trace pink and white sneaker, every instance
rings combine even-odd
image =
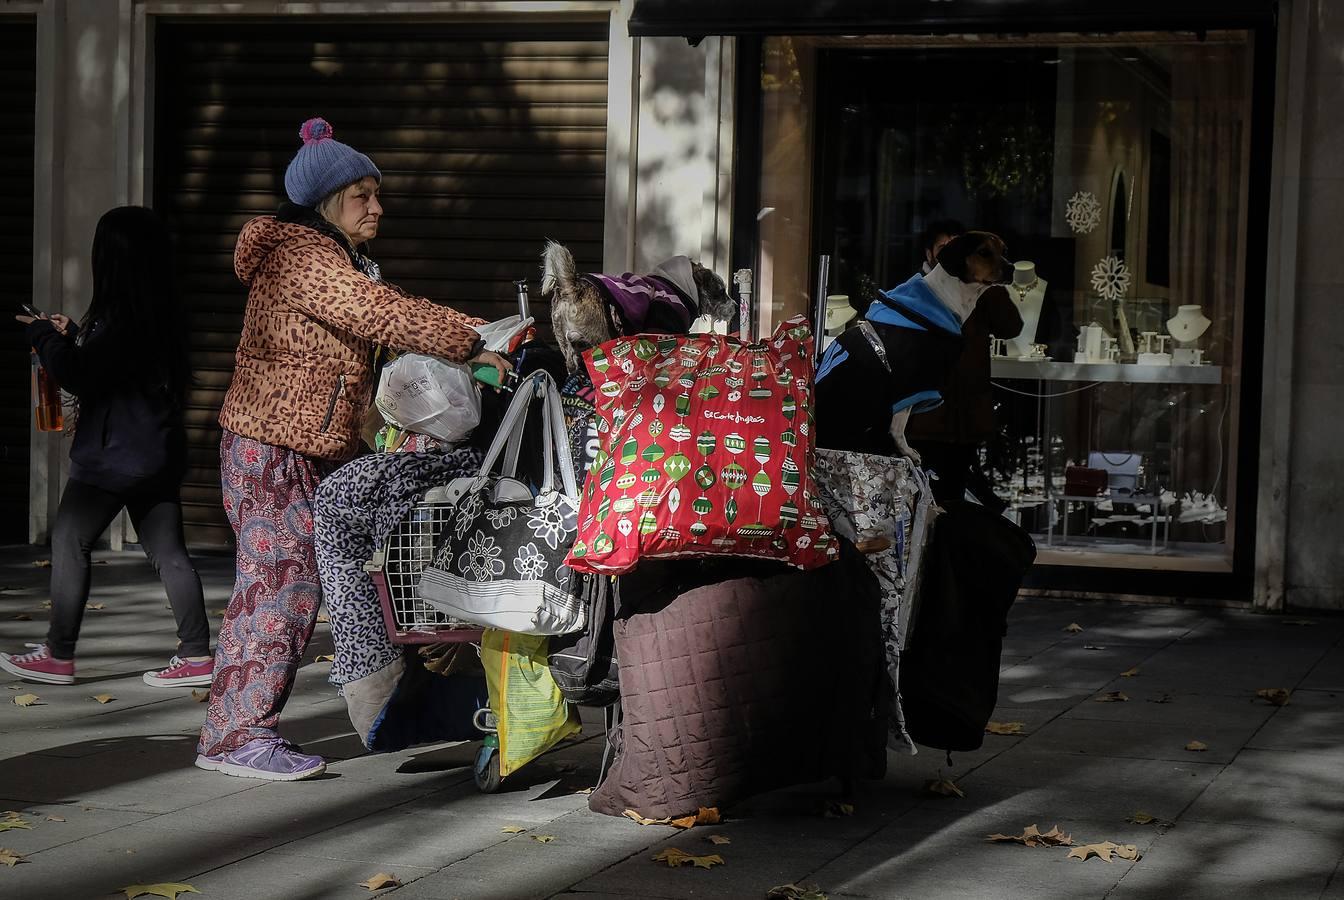
[[[170,661],[168,667],[158,671],[144,673],[143,680],[147,685],[166,688],[208,686],[212,682],[214,663],[213,658],[201,661],[191,661],[175,656]]]
[[[50,684],[72,684],[75,680],[75,666],[73,660],[62,660],[54,658],[45,644],[30,652],[19,655],[0,653],[0,668],[27,681]]]

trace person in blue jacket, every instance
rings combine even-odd
[[[177,622],[178,649],[164,670],[144,673],[144,682],[160,688],[210,684],[214,668],[200,580],[185,549],[179,493],[186,466],[186,445],[183,413],[190,374],[184,317],[174,289],[171,240],[158,215],[143,207],[120,207],[101,216],[92,245],[93,292],[87,314],[78,326],[64,315],[18,316],[44,368],[76,402],[70,470],[52,532],[51,613],[46,643],[30,653],[0,655],[0,668],[29,681],[65,685],[75,681],[75,649],[90,590],[90,549],[122,509],[127,510],[146,553],[163,582]]]

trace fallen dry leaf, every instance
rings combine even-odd
[[[5,810],[2,814],[5,819],[17,819],[22,817],[23,813],[13,810]]]
[[[693,814],[669,820],[669,824],[677,828],[686,829],[693,827],[696,823],[696,818]]]
[[[1281,688],[1264,688],[1256,691],[1256,696],[1267,701],[1273,705],[1281,707],[1288,704],[1291,694],[1288,690]]]
[[[1135,677],[1139,675],[1139,669],[1136,667],[1134,667],[1122,673],[1120,677]]]
[[[49,815],[45,817],[47,821],[61,823],[68,821],[64,817],[58,816]]]
[[[717,807],[708,808],[704,807],[700,807],[696,817],[696,825],[709,825],[720,824],[722,820],[721,814]]]
[[[786,884],[772,888],[766,895],[767,900],[828,900],[828,895],[823,892],[815,885]]]
[[[47,600],[41,604],[40,609],[48,610],[52,608],[51,601]]]
[[[1185,745],[1184,749],[1188,751],[1197,752],[1207,751],[1208,747],[1205,743],[1195,740]]]
[[[1081,633],[1084,629],[1079,623],[1071,623],[1063,629],[1065,632],[1072,633]]]
[[[32,824],[19,818],[14,818],[8,818],[4,820],[0,820],[0,832],[16,829],[27,830],[32,830]]]
[[[535,841],[543,844],[553,842],[556,838],[552,835],[531,835],[530,837]]]
[[[965,794],[961,788],[949,779],[944,778],[937,780],[930,780],[925,783],[925,792],[930,794],[944,796],[964,798]]]
[[[334,656],[329,654],[325,655],[320,655],[315,658],[314,662],[334,662]]]
[[[374,875],[367,880],[363,882],[358,883],[358,886],[364,887],[371,891],[376,891],[388,888],[401,886],[401,883],[395,875],[389,873],[381,872]]]
[[[1096,702],[1126,702],[1130,699],[1123,691],[1112,691],[1095,698]]]
[[[86,608],[90,610],[100,611],[106,608],[106,604],[99,602],[101,603],[93,603],[87,604]]]
[[[997,833],[989,835],[987,839],[990,842],[1017,842],[1029,847],[1056,846],[1065,846],[1073,844],[1071,836],[1061,831],[1057,825],[1048,832],[1042,833],[1034,823],[1026,827],[1021,835],[1008,835]]]
[[[24,856],[11,849],[0,847],[0,864],[13,868],[17,863],[26,861]]]
[[[192,689],[191,696],[196,702],[204,702],[208,700],[210,695],[210,690]]]
[[[157,896],[173,900],[181,893],[202,893],[189,884],[179,883],[158,883],[154,884],[144,885],[139,884],[127,886],[120,889],[125,895],[128,900],[143,896]]]
[[[1132,816],[1128,817],[1127,821],[1133,824],[1140,825],[1153,825],[1160,828],[1168,828],[1175,827],[1175,823],[1171,821],[1158,818],[1142,811],[1136,811]]]
[[[851,804],[837,801],[828,802],[824,815],[825,818],[853,817],[856,808]]]
[[[986,733],[999,735],[1018,735],[1022,734],[1026,723],[1018,722],[991,722],[986,725],[985,730]]]
[[[1087,650],[1098,651],[1107,650],[1106,646],[1102,645],[1085,644],[1083,649]]]
[[[94,695],[90,698],[101,704],[106,704],[117,699],[113,695],[107,694],[100,694]]]
[[[42,560],[38,560],[33,563],[33,566],[39,568],[51,568],[52,564],[51,559],[46,559]]]
[[[663,862],[673,868],[688,864],[698,867],[709,869],[716,865],[724,864],[723,858],[716,854],[699,856],[688,854],[676,848],[667,848],[653,857],[655,862]]]
[[[13,704],[23,707],[28,707],[36,705],[46,705],[39,696],[31,693],[25,693],[15,696],[12,700]]]
[[[1162,704],[1171,703],[1173,699],[1172,695],[1168,693],[1164,693],[1160,698],[1155,699],[1149,698],[1147,702]]]
[[[31,616],[26,613],[17,613],[11,617],[12,620],[21,621],[31,621]]]
[[[501,828],[501,833],[510,835],[523,833],[527,830],[523,827],[514,825],[508,825]]]
[[[1141,856],[1136,845],[1120,845],[1107,841],[1103,842],[1083,845],[1070,851],[1069,858],[1074,858],[1085,861],[1093,856],[1100,858],[1109,863],[1113,854],[1116,858],[1133,861],[1137,861]]]
[[[717,845],[726,845],[731,843],[731,839],[722,835],[707,835],[706,840],[711,843]]]
[[[643,816],[635,811],[627,808],[623,813],[623,816],[641,825],[651,826],[652,825],[670,825],[673,821],[669,818],[653,819]]]

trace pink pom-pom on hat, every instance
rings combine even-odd
[[[334,133],[331,125],[324,119],[320,117],[315,117],[307,120],[301,125],[300,136],[305,146],[328,140],[334,139]]]

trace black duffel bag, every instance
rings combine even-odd
[[[907,731],[917,743],[948,751],[968,752],[979,748],[997,702],[1000,662],[1008,612],[1036,555],[1035,543],[1023,529],[983,506],[960,501],[935,519],[926,552],[916,620],[900,662],[900,693]]]
[[[605,707],[619,700],[619,683],[614,641],[613,622],[618,580],[612,577],[600,575],[581,575],[574,573],[580,580],[578,589],[587,601],[587,627],[582,631],[550,637],[548,656],[549,669],[562,695],[568,702],[583,706]]]

